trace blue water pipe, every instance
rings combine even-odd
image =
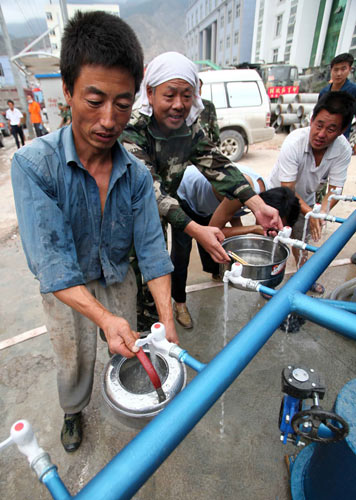
[[[41,481],[47,488],[55,500],[67,500],[72,499],[72,497],[63,483],[57,472],[57,468],[58,467],[54,466],[49,470],[41,477]]]
[[[190,355],[188,353],[186,350],[182,350],[177,358],[182,362],[193,369],[198,372],[201,372],[206,366],[207,365],[199,361]]]
[[[330,237],[304,265],[226,346],[190,383],[181,393],[177,395],[167,407],[157,416],[73,498],[80,499],[107,500],[130,499],[199,421],[254,357],[285,318],[292,310],[290,296],[296,292],[306,293],[356,231],[356,211],[330,236]]]

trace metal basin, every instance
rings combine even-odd
[[[148,376],[137,357],[127,358],[117,354],[112,357],[104,369],[101,388],[104,399],[119,420],[130,427],[137,428],[142,428],[170,402],[186,385],[186,370],[184,365],[175,358],[156,353],[157,361],[155,368],[161,380],[163,390],[167,399],[159,404],[157,393],[154,389]],[[144,347],[144,352],[150,357],[149,349]]]
[[[228,250],[232,251],[249,263],[249,265],[243,265],[242,277],[258,281],[264,285],[273,288],[280,284],[284,278],[286,263],[290,253],[289,247],[279,242],[277,243],[272,263],[273,238],[255,234],[248,234],[225,239],[222,245],[226,251]],[[220,264],[220,274],[222,278],[225,272],[231,268],[231,264]],[[232,286],[239,287],[232,284]]]

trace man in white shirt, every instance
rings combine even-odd
[[[346,180],[347,170],[351,157],[351,148],[348,142],[342,134],[350,124],[355,110],[355,100],[348,93],[340,91],[327,93],[319,100],[314,109],[310,127],[298,129],[293,132],[285,139],[276,163],[267,181],[270,187],[284,186],[294,190],[300,202],[301,211],[300,219],[293,228],[292,237],[302,240],[302,236],[306,214],[311,211],[316,200],[316,192],[320,185],[328,183],[328,191],[322,202],[321,212],[326,212],[328,199],[332,189],[343,186]],[[315,242],[321,238],[322,220],[310,218],[307,238],[311,236]],[[303,265],[308,258],[305,250],[300,257],[298,249],[293,248],[293,252],[297,265]],[[315,282],[311,290],[317,293],[324,293],[324,287]],[[337,201],[333,199],[330,204],[330,208],[336,205]]]
[[[10,127],[11,133],[14,137],[18,150],[20,147],[19,136],[23,147],[25,144],[25,140],[23,131],[22,127],[22,123],[23,115],[19,109],[15,108],[13,100],[8,100],[7,103],[9,108],[6,112],[6,118]]]

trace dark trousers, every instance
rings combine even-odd
[[[20,148],[20,144],[18,136],[20,137],[22,145],[23,147],[25,144],[25,140],[23,130],[21,125],[11,125],[11,133],[14,137],[16,144],[16,145],[18,149]]]
[[[174,270],[172,273],[172,296],[175,301],[179,303],[183,303],[186,302],[186,294],[185,290],[186,286],[190,254],[192,247],[192,238],[184,232],[177,230],[172,227],[172,238],[171,259],[174,266]],[[198,248],[203,268],[204,271],[213,274],[219,274],[219,264],[215,263],[208,253],[198,243]],[[183,200],[179,200],[180,206],[192,220],[204,226],[208,226],[211,216],[205,217],[199,215],[192,211],[188,204]]]
[[[42,136],[46,134],[44,134],[43,125],[40,123],[33,123],[33,124],[35,131],[37,137],[41,137]]]

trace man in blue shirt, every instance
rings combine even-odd
[[[331,83],[329,84],[320,91],[319,98],[329,91],[344,91],[350,94],[354,98],[356,99],[356,84],[349,81],[347,77],[348,77],[351,71],[354,60],[354,57],[349,53],[343,53],[333,58],[330,64],[331,66]],[[344,131],[344,135],[348,140],[350,133],[351,123],[345,132]]]
[[[29,267],[39,281],[46,315],[46,323],[56,356],[59,399],[65,414],[61,440],[66,452],[77,450],[82,440],[81,411],[90,401],[95,363],[98,326],[106,337],[110,352],[132,357],[136,351],[136,285],[134,273],[129,264],[129,251],[134,243],[141,271],[155,300],[160,320],[165,324],[168,340],[177,342],[170,296],[170,274],[173,269],[164,240],[150,174],[146,167],[116,142],[130,117],[131,109],[143,75],[143,54],[137,38],[129,26],[118,17],[97,11],[85,13],[78,12],[67,24],[62,41],[60,69],[62,75],[64,96],[72,111],[72,124],[35,141],[15,154],[12,165],[12,178],[20,232]]]

